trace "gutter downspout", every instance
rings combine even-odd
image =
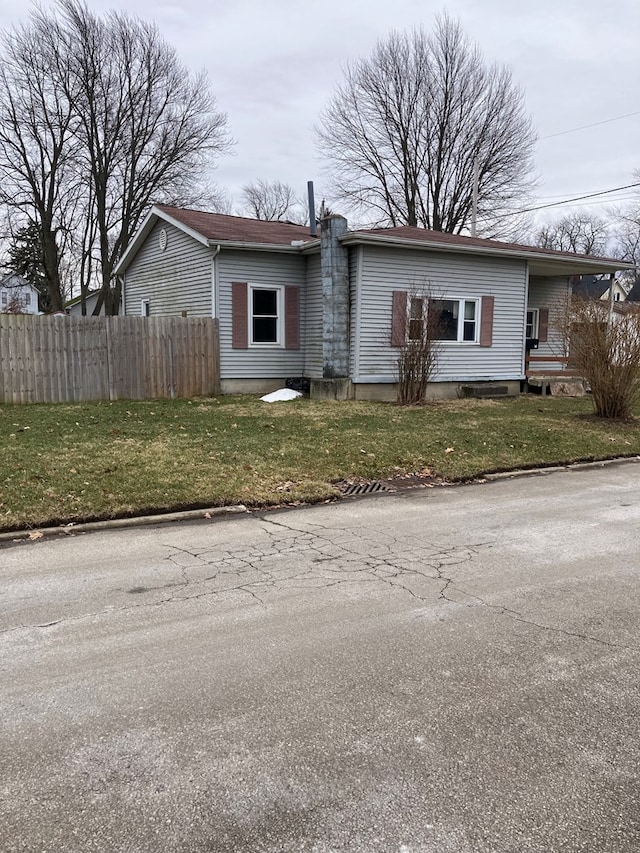
[[[217,244],[213,250],[211,258],[212,272],[211,314],[212,318],[216,318],[218,313],[217,310],[217,303],[218,283],[217,266],[216,259],[221,250],[220,244]]]

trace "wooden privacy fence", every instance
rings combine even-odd
[[[219,390],[219,345],[217,320],[208,318],[186,318],[39,316],[0,314],[0,403],[38,403],[98,400],[171,398],[218,394]]]

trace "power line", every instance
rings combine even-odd
[[[628,189],[640,187],[640,182],[639,182],[603,191],[588,194],[560,201],[520,210],[508,215],[515,215],[528,212],[532,212],[557,206],[561,206],[567,204],[587,199],[606,195]]]
[[[630,113],[588,124],[574,128],[558,132],[539,138],[538,141],[542,141],[548,139],[577,132],[586,129],[617,121],[627,118],[640,115],[640,111]]]

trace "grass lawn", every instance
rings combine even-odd
[[[591,400],[527,396],[505,401],[455,401],[412,408],[365,402],[329,403],[300,399],[292,402],[267,404],[250,397],[164,401],[8,406],[0,407],[0,526],[2,530],[161,511],[230,504],[264,505],[325,499],[337,493],[332,483],[347,477],[379,478],[428,469],[435,475],[454,482],[512,468],[640,454],[640,426],[632,423],[599,422],[591,417]]]

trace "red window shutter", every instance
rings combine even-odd
[[[549,310],[548,308],[539,308],[538,327],[538,340],[541,342],[547,342],[548,338]]]
[[[493,328],[494,306],[495,297],[491,295],[484,295],[481,300],[480,338],[479,342],[481,347],[491,347],[493,343]]]
[[[232,348],[237,349],[248,349],[248,286],[246,282],[232,282]]]
[[[299,349],[300,345],[300,321],[299,317],[300,287],[285,287],[285,349]]]
[[[393,291],[392,298],[391,346],[396,347],[400,347],[404,346],[406,339],[407,309],[407,291]]]

